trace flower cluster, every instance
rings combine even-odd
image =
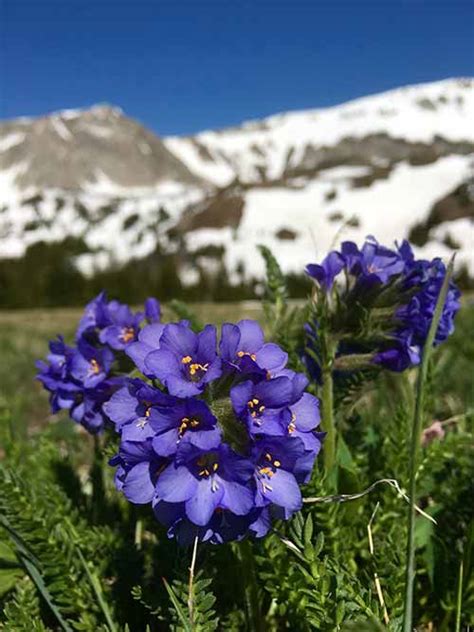
[[[167,527],[169,536],[185,543],[195,538],[216,543],[242,538],[248,532],[258,537],[268,532],[272,517],[288,518],[302,506],[300,484],[308,481],[321,444],[322,435],[314,431],[319,422],[319,401],[305,391],[308,382],[305,376],[286,369],[287,355],[277,344],[265,343],[262,330],[255,321],[243,320],[236,324],[224,324],[218,346],[216,328],[210,324],[196,334],[187,322],[147,325],[138,334],[138,339],[124,350],[148,381],[130,379],[102,406],[120,434],[120,449],[110,464],[117,466],[116,485],[132,503],[151,503],[157,519]]]
[[[341,341],[336,354],[370,354],[372,363],[394,371],[401,371],[420,362],[422,350],[425,344],[441,287],[446,274],[446,267],[439,257],[430,261],[416,259],[410,246],[406,241],[392,249],[382,246],[373,238],[369,237],[360,250],[353,242],[344,242],[340,250],[329,253],[322,263],[308,265],[306,271],[316,281],[326,306],[333,312],[335,327],[340,329]],[[453,319],[460,306],[459,298],[460,294],[455,284],[451,281],[435,339],[435,346],[444,341],[454,329]],[[317,325],[313,322],[309,329],[312,342],[317,341]],[[345,314],[341,315],[341,307]]]
[[[50,342],[50,352],[45,361],[37,361],[38,374],[37,378],[50,393],[51,410],[55,413],[62,409],[68,410],[71,418],[82,425],[91,433],[97,433],[103,429],[105,421],[102,406],[118,388],[122,387],[124,378],[121,374],[120,365],[126,357],[123,352],[138,338],[139,328],[146,316],[147,322],[155,322],[160,320],[160,307],[157,299],[147,299],[145,306],[145,315],[141,313],[133,314],[129,307],[116,301],[107,301],[106,294],[102,293],[87,305],[78,327],[74,346],[68,346],[62,337]]]

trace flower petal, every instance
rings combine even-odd
[[[320,413],[319,402],[317,398],[308,393],[303,393],[302,397],[294,404],[290,408],[292,415],[292,421],[298,430],[305,432],[312,430],[318,426],[320,422]]]
[[[126,475],[124,480],[122,489],[124,494],[130,502],[138,504],[145,504],[151,501],[156,490],[151,478],[151,469],[150,462],[146,461],[143,461],[132,467]]]
[[[285,366],[288,359],[288,354],[282,350],[279,346],[273,343],[265,343],[256,354],[256,361],[259,366],[270,371],[276,371],[281,369]]]
[[[103,410],[113,423],[114,422],[119,428],[124,424],[137,417],[136,410],[138,403],[137,399],[131,395],[128,387],[123,387],[114,393],[108,402],[105,402],[103,406]]]
[[[233,387],[230,391],[230,396],[233,408],[236,414],[240,416],[247,411],[247,402],[251,399],[254,385],[251,381],[245,381]]]
[[[255,353],[264,345],[264,335],[261,327],[257,321],[248,319],[243,319],[237,323],[241,335],[238,350],[250,353]]]
[[[156,486],[156,493],[159,498],[171,502],[180,502],[188,500],[196,491],[198,484],[197,480],[186,466],[177,466],[171,463],[159,476]]]
[[[160,340],[160,345],[173,353],[180,359],[188,355],[193,356],[197,347],[198,337],[190,328],[182,324],[176,323],[171,323],[166,325]]]
[[[210,520],[214,511],[219,504],[224,494],[224,488],[214,479],[218,477],[211,477],[200,480],[196,490],[192,497],[187,500],[185,506],[186,514],[191,521],[195,524],[202,526],[206,525]]]

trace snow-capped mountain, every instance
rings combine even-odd
[[[216,271],[225,265],[231,282],[263,274],[262,262],[255,248],[261,242],[273,249],[286,272],[300,272],[308,261],[319,259],[332,244],[345,238],[360,241],[370,233],[386,243],[411,236],[423,254],[448,256],[458,248],[458,265],[464,265],[474,275],[473,245],[474,191],[474,79],[455,79],[403,88],[329,108],[286,113],[223,130],[203,132],[194,136],[160,139],[115,108],[97,106],[89,110],[65,111],[38,119],[18,119],[0,125],[0,252],[3,257],[21,257],[27,246],[40,240],[60,240],[67,236],[82,237],[91,252],[80,256],[76,262],[85,273],[152,253],[158,247],[161,252],[176,252],[182,282],[192,284],[199,280],[199,270]]]

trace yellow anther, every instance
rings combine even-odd
[[[145,411],[145,417],[150,417],[151,412],[151,408],[149,407],[147,407]]]
[[[192,376],[194,376],[199,370],[206,372],[208,369],[208,363],[204,364],[204,365],[197,363],[191,363],[189,369],[191,377]],[[184,360],[183,358],[182,363]]]
[[[258,410],[259,410],[260,414],[261,413],[265,410],[265,406],[261,405]]]
[[[252,401],[254,405],[258,405],[259,404],[259,400],[256,398],[255,397]]]
[[[267,454],[266,452],[265,457],[266,460],[271,462],[272,458],[270,454],[268,452]]]
[[[184,364],[188,364],[193,361],[192,360],[191,356],[187,355],[188,356],[184,356],[181,361]]]
[[[101,368],[99,364],[96,359],[92,359],[90,362],[91,366],[91,371],[93,374],[97,374],[100,372]]]
[[[130,327],[127,327],[122,329],[121,338],[123,342],[127,343],[134,339],[135,338],[135,334],[134,329]]]
[[[212,467],[213,467],[213,471],[217,471],[218,467],[219,467],[218,463],[214,463]]]
[[[274,474],[272,469],[271,468],[271,467],[266,466],[261,468],[260,467],[259,471],[261,474],[266,475],[270,477]]]
[[[293,422],[290,422],[289,426],[288,424],[288,431],[290,434],[292,433],[296,430],[296,426]]]
[[[255,363],[256,359],[256,354],[242,351],[238,351],[237,354],[238,357],[241,358],[245,356],[249,356]]]
[[[279,466],[280,468],[281,462],[277,460],[276,459],[273,463],[274,466],[278,468]]]

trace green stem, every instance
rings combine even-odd
[[[264,628],[261,618],[258,594],[255,565],[252,543],[248,540],[244,540],[236,545],[237,549],[237,553],[240,563],[240,568],[244,590],[244,594],[246,611],[247,627],[250,632],[263,632]]]
[[[322,372],[322,378],[323,382],[322,389],[322,430],[327,433],[323,445],[324,466],[327,475],[332,470],[335,464],[336,450],[336,434],[334,416],[334,406],[333,383],[332,371],[330,366],[326,362]]]
[[[455,628],[455,632],[461,632],[461,624],[462,606],[463,584],[463,560],[461,560],[459,571],[458,583],[457,592],[456,620]]]
[[[422,361],[418,374],[416,389],[416,396],[410,448],[409,471],[409,495],[410,503],[408,515],[408,534],[406,560],[406,578],[403,623],[403,632],[413,632],[413,602],[415,571],[415,529],[416,479],[421,430],[423,417],[424,394],[430,358],[434,340],[445,302],[453,269],[454,259],[451,259],[437,301],[435,311],[424,347]]]

